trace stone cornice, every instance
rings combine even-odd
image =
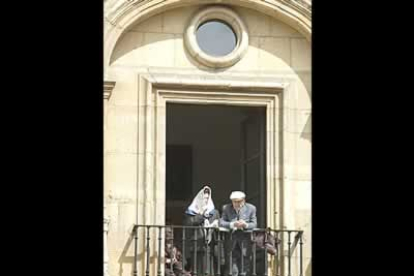
[[[104,99],[109,99],[111,95],[116,82],[112,81],[104,81],[104,86],[103,95]]]

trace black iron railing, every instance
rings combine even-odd
[[[240,270],[238,276],[267,276],[269,271],[275,276],[303,276],[303,230],[276,230],[268,228],[264,229],[256,229],[245,231],[232,231],[222,228],[209,228],[192,226],[170,225],[134,225],[134,257],[133,276],[140,276],[156,276],[233,276],[234,260],[239,262],[236,268]],[[268,265],[272,265],[270,271]]]

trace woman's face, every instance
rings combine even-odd
[[[211,194],[205,193],[203,195],[203,204],[206,205],[207,205],[210,195]]]

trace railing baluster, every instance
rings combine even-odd
[[[268,255],[267,250],[266,243],[268,238],[267,231],[268,230],[265,230],[264,235],[264,274],[262,275],[267,276],[268,274],[268,262],[267,253]]]
[[[159,228],[158,235],[158,242],[159,240],[158,247],[158,259],[157,264],[158,262],[158,269],[157,267],[158,272],[157,275],[160,276],[161,276],[161,247],[162,239],[161,232],[162,234],[162,229],[159,225],[158,230]]]
[[[294,238],[293,245],[291,247],[291,255],[293,254],[295,250],[299,240],[300,231],[299,233],[298,231]],[[295,232],[297,231],[292,231]]]
[[[171,243],[171,250],[170,261],[171,259],[170,266],[170,275],[174,275],[174,266],[173,259],[175,258],[174,247],[174,227],[171,226],[171,234],[172,232],[170,241]]]
[[[214,252],[215,254],[214,246],[214,242],[213,244],[211,240],[210,242],[209,249],[210,247],[209,262],[210,266],[209,267],[209,274],[210,276],[214,276],[214,267],[215,269],[214,262]]]
[[[193,275],[197,276],[197,236],[198,228],[196,229],[194,229],[194,240],[193,257]]]
[[[256,232],[252,232],[251,235],[252,251],[253,256],[252,271],[252,276],[256,276],[257,275],[256,272],[256,241],[255,243],[256,237]]]
[[[244,257],[243,253],[244,245],[244,236],[243,239],[241,241],[241,247],[240,249],[241,253],[240,251],[241,259],[240,257],[241,261],[241,272],[240,270],[239,274],[244,275],[245,275],[244,266]]]
[[[138,227],[136,226],[134,226],[134,266],[133,275],[136,276],[137,276],[137,256],[138,240]]]
[[[303,247],[302,249],[303,243],[302,238],[303,232],[301,232],[299,238],[299,246],[300,244],[299,251],[300,256],[299,260],[300,264],[299,262],[299,276],[303,276],[303,266],[302,268],[303,262]]]
[[[205,231],[206,237],[205,235],[204,245],[205,249],[204,254],[205,252],[205,259],[204,257],[205,262],[202,267],[205,270],[204,275],[207,276],[209,275],[209,271],[210,267],[209,258],[210,251],[209,244],[207,242],[210,229],[204,229]]]
[[[279,254],[280,250],[280,246],[278,242],[279,238],[279,232],[275,231],[274,233],[275,237],[276,255],[275,253],[274,260],[274,268],[275,276],[279,276],[279,267],[280,269],[279,262],[280,255]]]
[[[147,231],[147,235],[146,252],[146,271],[145,275],[148,276],[149,276],[149,269],[150,253],[150,248],[149,244],[150,240],[150,236],[149,232],[150,226],[148,226],[146,227]]]
[[[186,227],[182,227],[182,232],[183,230],[182,235],[182,266],[183,270],[185,269],[186,259],[185,255],[186,247],[185,249],[186,236],[186,232],[185,234]]]
[[[291,276],[291,231],[288,231],[288,276]]]
[[[230,232],[229,235],[230,236],[229,241],[230,241],[229,244],[230,244],[229,249],[229,276],[232,276],[233,272],[232,255],[232,233],[234,232]]]
[[[221,252],[222,244],[221,239],[221,235],[222,235],[220,231],[219,230],[215,230],[217,234],[217,246],[218,250],[217,259],[217,276],[221,276],[221,257],[222,259]]]

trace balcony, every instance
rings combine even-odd
[[[176,225],[135,225],[133,230],[134,252],[133,275],[138,276],[227,276],[236,275],[245,276],[260,276],[264,275],[287,276],[303,276],[303,230],[281,230],[257,228],[249,231],[230,231],[224,228],[212,228]],[[236,266],[232,262],[236,260],[240,263]]]

